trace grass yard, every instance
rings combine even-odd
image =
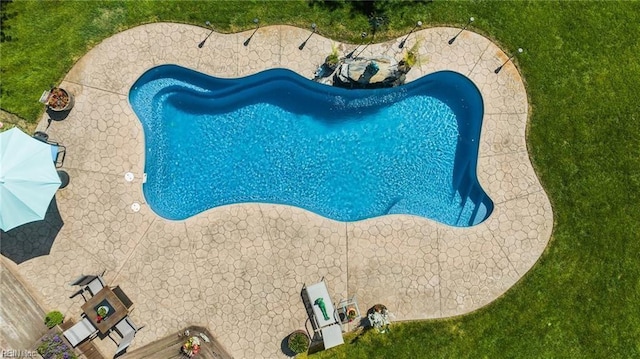
[[[640,1],[571,2],[567,1],[413,1],[376,2],[374,9],[388,20],[376,36],[381,39],[405,35],[418,19],[427,26],[446,25],[462,26],[471,15],[477,18],[471,29],[492,38],[510,52],[521,46],[526,51],[516,59],[527,85],[531,107],[528,147],[538,174],[552,202],[555,216],[554,232],[549,247],[536,266],[503,297],[477,312],[457,318],[394,325],[390,334],[369,333],[350,343],[310,357],[322,358],[640,358],[640,104]],[[1,108],[35,123],[44,109],[37,101],[43,90],[60,82],[75,61],[96,44],[113,33],[147,22],[168,21],[202,24],[208,19],[218,31],[231,32],[252,27],[251,19],[258,16],[261,24],[290,24],[308,28],[310,22],[316,22],[323,36],[355,42],[362,30],[368,30],[367,4],[317,1],[283,1],[276,4],[262,1],[111,1],[99,2],[22,0],[3,4],[3,32],[12,39],[0,43]]]

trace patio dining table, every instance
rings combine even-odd
[[[109,287],[105,286],[104,288],[82,305],[81,309],[94,326],[99,330],[101,334],[105,334],[128,314],[128,310],[127,308]],[[98,308],[103,307],[107,308],[107,314],[98,323]]]

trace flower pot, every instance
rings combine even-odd
[[[54,87],[49,91],[45,91],[41,97],[39,102],[46,104],[49,109],[53,111],[58,112],[69,111],[74,105],[74,99],[73,95],[64,89]]]
[[[346,317],[349,322],[352,322],[357,316],[357,312],[355,308],[354,308],[351,307],[346,310]]]
[[[297,330],[292,333],[288,336],[287,344],[290,350],[296,354],[299,354],[305,352],[309,349],[310,339],[306,331],[302,330]]]

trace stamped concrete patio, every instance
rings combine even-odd
[[[528,114],[527,94],[517,69],[509,62],[498,75],[493,72],[508,56],[490,40],[465,30],[451,46],[447,43],[460,29],[431,27],[412,34],[406,47],[420,37],[422,55],[428,60],[408,73],[408,81],[438,70],[453,70],[468,76],[483,93],[485,112],[480,144],[478,175],[481,185],[496,204],[491,217],[473,228],[453,228],[421,217],[393,215],[351,223],[336,222],[295,207],[265,204],[241,204],[215,208],[183,221],[169,221],[158,216],[146,206],[142,190],[145,151],[143,130],[128,102],[128,90],[139,76],[154,66],[172,63],[220,77],[240,77],[275,67],[289,68],[309,78],[330,52],[333,41],[314,34],[301,52],[298,48],[310,32],[289,26],[260,27],[248,46],[242,46],[252,31],[229,35],[213,33],[201,49],[196,45],[210,33],[208,29],[182,24],[158,23],[133,28],[105,40],[80,59],[60,85],[74,94],[77,102],[67,119],[53,122],[47,130],[51,138],[68,146],[64,169],[71,175],[70,185],[55,196],[64,223],[49,254],[14,266],[42,298],[47,307],[63,311],[68,316],[79,317],[82,297],[68,298],[74,291],[67,283],[80,274],[106,271],[107,283],[120,285],[135,303],[132,319],[145,327],[137,334],[130,351],[191,325],[206,326],[235,358],[284,358],[279,344],[291,331],[303,327],[307,316],[299,294],[303,285],[325,277],[334,301],[356,295],[363,310],[381,302],[400,320],[439,318],[469,313],[495,300],[517,282],[536,262],[550,238],[553,224],[552,209],[528,158],[525,137]],[[364,54],[402,57],[398,40],[368,46]],[[114,354],[116,345],[109,340],[95,341],[105,354]],[[356,45],[338,44],[342,55],[352,50]],[[135,179],[128,183],[123,175],[133,171]],[[130,209],[134,201],[142,205],[139,213]],[[45,114],[37,130],[48,127]]]

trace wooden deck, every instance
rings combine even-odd
[[[77,348],[82,354],[86,359],[106,359],[93,343],[94,342],[88,341],[86,341],[78,346]]]
[[[98,349],[91,340],[86,340],[79,344],[75,349],[76,353],[79,354],[80,359],[84,358],[89,359],[107,359]],[[61,332],[70,328],[75,324],[75,319],[69,319],[59,325]],[[62,336],[66,343],[66,339],[61,335]],[[67,345],[71,346],[67,341]]]
[[[0,349],[6,349],[13,348],[19,350],[25,350],[32,349],[32,345],[37,342],[48,330],[43,320],[46,314],[41,305],[38,297],[33,295],[34,291],[25,284],[26,283],[15,269],[15,265],[5,258],[0,256],[0,292],[1,293],[0,317],[2,324],[0,327]],[[2,237],[2,245],[6,245]],[[0,236],[4,236],[3,232]]]
[[[189,336],[199,336],[202,332],[209,340],[208,344],[205,340],[201,340],[201,350],[196,359],[233,359],[207,329],[202,327],[191,326],[181,331],[158,340],[145,346],[120,356],[121,359],[169,359],[188,358],[181,353],[180,349],[187,338],[184,334],[185,330],[189,330]]]

